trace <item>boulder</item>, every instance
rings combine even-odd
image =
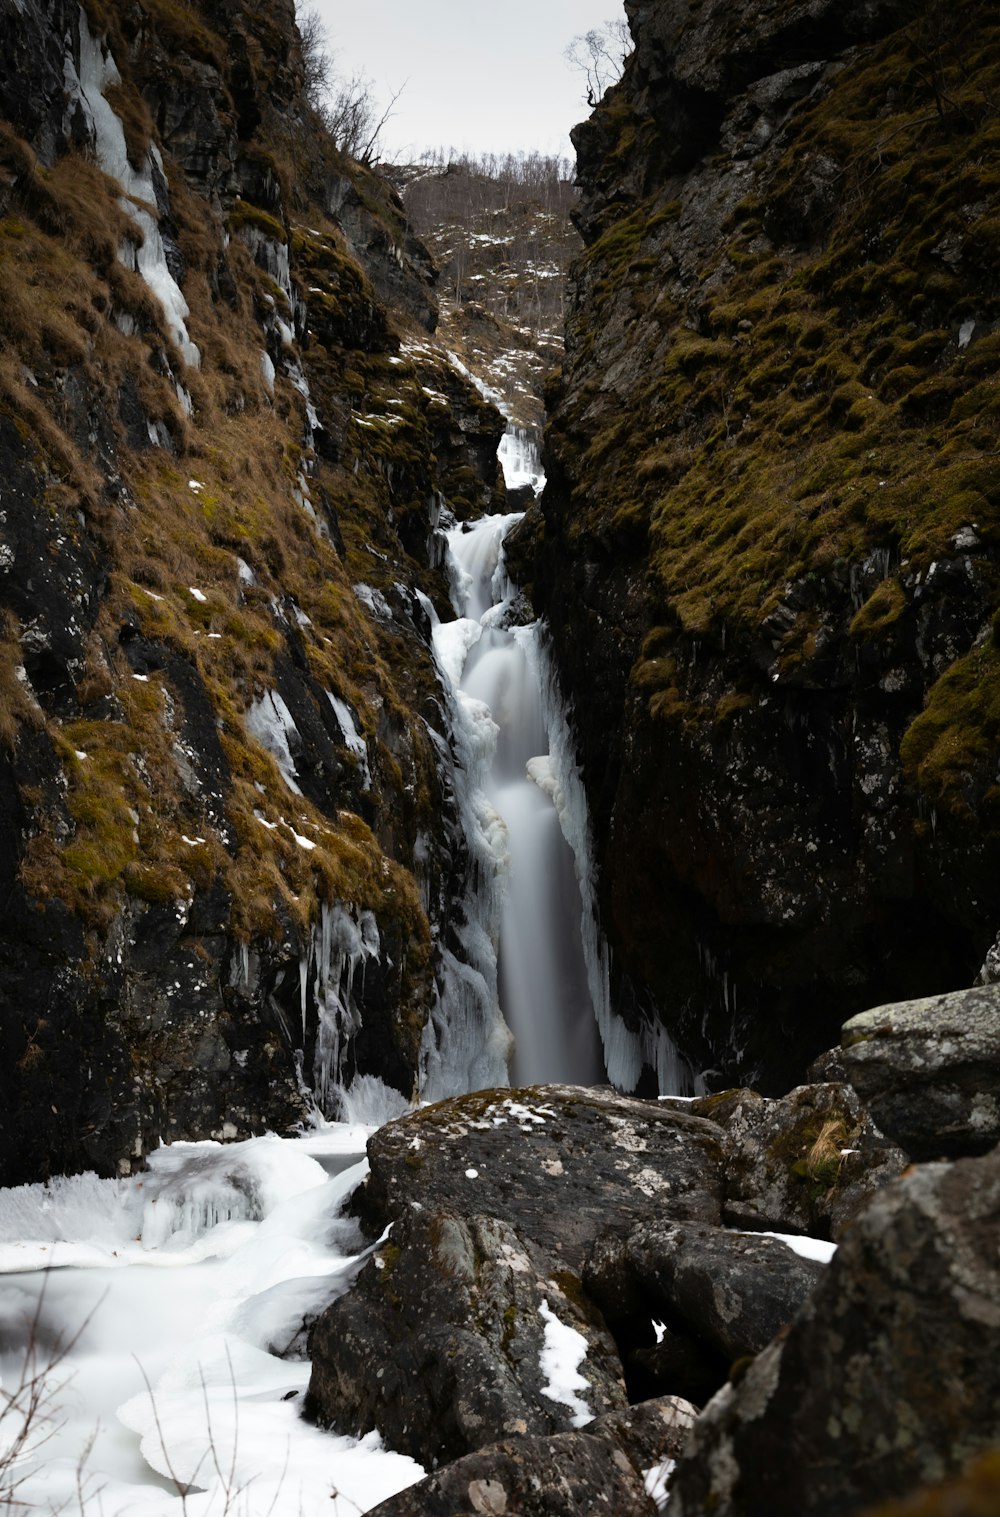
[[[671,1320],[704,1339],[731,1360],[759,1353],[792,1318],[823,1276],[825,1265],[798,1255],[787,1245],[775,1238],[728,1232],[694,1224],[657,1223],[637,1228],[627,1240],[627,1258],[649,1300]]]
[[[451,1514],[518,1514],[522,1517],[560,1517],[607,1512],[618,1517],[652,1513],[657,1509],[649,1495],[659,1471],[682,1452],[695,1420],[695,1408],[677,1398],[665,1397],[598,1417],[584,1431],[547,1437],[530,1436],[504,1442],[464,1457],[378,1507],[372,1517],[447,1517]]]
[[[671,1459],[677,1459],[684,1450],[696,1420],[696,1409],[684,1399],[674,1396],[664,1396],[647,1400],[621,1411],[606,1413],[595,1419],[586,1428],[587,1435],[604,1438],[618,1445],[637,1469],[645,1471]]]
[[[313,1366],[308,1402],[311,1416],[343,1433],[361,1435],[376,1427],[390,1446],[432,1467],[514,1434],[551,1434],[582,1426],[599,1413],[625,1409],[627,1403],[615,1345],[595,1310],[587,1306],[577,1279],[506,1221],[481,1215],[468,1217],[417,1206],[393,1226],[391,1240],[378,1248],[352,1291],[333,1304],[317,1321],[309,1343]]]
[[[658,1507],[646,1492],[644,1477],[615,1444],[585,1432],[548,1437],[524,1437],[505,1441],[465,1457],[379,1505],[369,1517],[518,1517],[593,1517],[600,1512],[612,1517],[654,1517]]]
[[[767,1099],[749,1090],[730,1091],[694,1102],[691,1109],[719,1124],[726,1133],[723,1218],[730,1226],[834,1239],[876,1191],[898,1175],[907,1164],[907,1156],[880,1132],[849,1085],[833,1082],[799,1087],[781,1099]]]
[[[659,1222],[639,1226],[626,1238],[606,1237],[595,1247],[584,1273],[585,1284],[614,1333],[629,1375],[629,1390],[635,1395],[651,1384],[703,1404],[724,1382],[734,1361],[759,1353],[792,1318],[823,1275],[823,1264],[797,1256],[789,1246],[775,1238],[729,1232],[697,1224]]]
[[[995,1349],[1000,1321],[1000,1148],[985,1157],[912,1169],[877,1195],[848,1232],[826,1274],[789,1329],[754,1361],[738,1384],[725,1387],[700,1417],[688,1452],[678,1465],[671,1489],[670,1517],[753,1517],[765,1511],[772,1517],[841,1517],[961,1470],[972,1457],[1000,1441],[1000,1364]]]
[[[590,1246],[608,1226],[622,1232],[651,1215],[717,1224],[721,1217],[722,1151],[719,1129],[702,1118],[604,1090],[551,1085],[524,1091],[484,1091],[447,1100],[382,1127],[368,1143],[371,1174],[355,1202],[373,1234],[417,1203],[421,1208],[500,1217],[577,1273]]]
[[[843,1028],[843,1061],[849,1080],[869,1108],[876,1123],[917,1160],[983,1154],[1000,1141],[1000,985],[991,984],[924,999],[881,1006],[850,1019]]]

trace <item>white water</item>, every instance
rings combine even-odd
[[[557,1080],[588,1085],[606,1078],[581,939],[582,906],[572,853],[564,837],[555,803],[535,645],[539,626],[506,626],[512,590],[502,563],[502,539],[520,516],[487,517],[447,534],[455,582],[453,598],[460,617],[435,631],[443,662],[467,703],[495,728],[489,764],[479,776],[485,801],[503,824],[495,830],[494,873],[504,887],[499,925],[499,1002],[515,1041],[510,1077],[517,1085]]]
[[[296,1517],[304,1513],[354,1517],[421,1477],[415,1461],[385,1451],[374,1433],[358,1441],[325,1433],[303,1422],[299,1414],[309,1375],[302,1323],[346,1290],[367,1254],[354,1224],[341,1216],[344,1200],[367,1171],[363,1150],[370,1127],[327,1126],[298,1141],[266,1137],[235,1145],[176,1144],[150,1155],[148,1173],[118,1182],[83,1176],[0,1192],[0,1504],[9,1517],[60,1512],[110,1517]],[[41,1374],[45,1399],[30,1412],[27,1442],[17,1443],[31,1399],[22,1386],[25,1365]],[[5,1474],[5,1455],[14,1450],[13,1472]]]

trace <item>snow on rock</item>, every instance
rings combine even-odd
[[[200,352],[190,338],[186,324],[189,308],[169,268],[157,218],[156,178],[165,187],[162,160],[156,147],[150,148],[141,174],[129,162],[122,122],[104,96],[104,90],[120,82],[120,75],[111,55],[105,52],[103,43],[92,34],[81,9],[79,22],[80,64],[78,74],[69,56],[66,61],[67,83],[71,97],[79,103],[93,134],[98,164],[122,186],[122,206],[142,234],[142,245],[136,248],[129,242],[119,252],[123,262],[137,271],[160,302],[170,333],[187,366],[200,367]]]
[[[654,1502],[659,1512],[666,1511],[669,1500],[668,1483],[676,1464],[676,1460],[666,1459],[643,1473],[646,1493]]]
[[[348,704],[328,690],[327,695],[338,721],[345,746],[358,759],[358,768],[362,781],[362,788],[366,791],[370,790],[372,782],[368,756],[367,744],[358,731],[354,716]]]
[[[590,1389],[589,1382],[578,1372],[587,1355],[588,1343],[581,1334],[561,1321],[551,1309],[546,1299],[540,1304],[539,1312],[545,1322],[544,1341],[540,1356],[540,1370],[546,1381],[541,1388],[541,1394],[571,1409],[572,1426],[582,1428],[593,1419],[594,1414],[578,1393]]]
[[[830,1241],[797,1235],[769,1231],[764,1233],[747,1234],[747,1236],[762,1237],[772,1237],[783,1243],[799,1256],[805,1259],[824,1264],[828,1264],[837,1252],[837,1244]]]
[[[285,702],[277,691],[269,691],[252,704],[244,718],[248,733],[272,755],[289,789],[298,796],[302,793],[297,781],[293,751],[299,751],[302,745],[298,730]]]

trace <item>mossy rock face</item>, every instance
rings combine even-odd
[[[19,1009],[0,1025],[4,1183],[34,1179],[45,1169],[128,1168],[158,1136],[196,1138],[286,1128],[304,1114],[299,1070],[332,1116],[353,1079],[377,1077],[404,1102],[415,1090],[421,1035],[434,993],[434,940],[451,944],[450,902],[461,894],[464,861],[438,746],[441,691],[420,591],[445,608],[445,575],[428,560],[433,516],[450,503],[464,516],[494,504],[500,416],[435,352],[400,356],[415,302],[433,326],[432,277],[390,187],[369,169],[345,163],[305,100],[292,5],[229,6],[222,44],[213,7],[91,0],[85,13],[122,75],[110,94],[134,162],[151,160],[160,236],[201,362],[185,364],[181,326],[117,249],[141,237],[117,183],[100,171],[81,116],[76,139],[65,136],[60,22],[33,11],[0,60],[0,464],[5,482],[0,541],[0,869],[7,905],[0,935],[0,988]],[[354,244],[336,201],[356,180],[369,236]],[[343,1007],[339,1041],[319,1021],[334,998]],[[28,1104],[42,1114],[33,1125],[12,1118]]]
[[[907,1154],[881,1132],[849,1084],[825,1083],[800,1087],[778,1100],[769,1100],[750,1090],[726,1091],[693,1103],[692,1111],[717,1123],[726,1134],[724,1219],[729,1226],[835,1239],[877,1191],[896,1177],[907,1164]]]
[[[770,8],[635,8],[636,50],[622,81],[577,134],[584,193],[578,219],[588,247],[576,267],[565,360],[547,434],[547,477],[533,598],[549,618],[576,716],[596,835],[602,908],[620,999],[664,1020],[692,1059],[716,1080],[787,1089],[850,1012],[898,994],[917,995],[972,980],[1000,920],[1000,828],[989,755],[996,750],[992,619],[999,600],[995,349],[1000,311],[986,253],[997,186],[994,97],[1000,66],[1000,28],[990,6],[977,2],[945,21],[936,6],[823,8],[804,57],[791,16]],[[929,81],[918,60],[931,52],[937,69]]]

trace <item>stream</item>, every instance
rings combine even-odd
[[[0,1507],[8,1514],[93,1514],[97,1517],[295,1517],[306,1512],[355,1517],[423,1476],[419,1464],[383,1449],[377,1433],[356,1440],[319,1431],[300,1416],[309,1377],[305,1324],[349,1287],[371,1250],[343,1208],[368,1170],[364,1147],[373,1127],[318,1119],[299,1138],[259,1137],[240,1143],[174,1143],[149,1154],[145,1172],[115,1180],[83,1175],[0,1191]],[[524,624],[520,598],[503,565],[503,540],[521,516],[488,517],[447,531],[456,619],[433,627],[441,675],[451,686],[471,862],[464,932],[467,961],[451,957],[453,994],[442,997],[445,1051],[423,1093],[434,1096],[502,1082],[508,1072],[515,1085],[554,1081],[589,1084],[607,1079],[583,938],[584,909],[568,832],[585,830],[585,802],[567,802],[550,752],[539,623]],[[324,911],[316,974],[336,985],[367,952],[363,930],[332,907]],[[527,435],[512,429],[501,452],[509,484],[542,483],[536,450]],[[334,1050],[322,1065],[322,1080],[334,1080],[340,1068]]]

